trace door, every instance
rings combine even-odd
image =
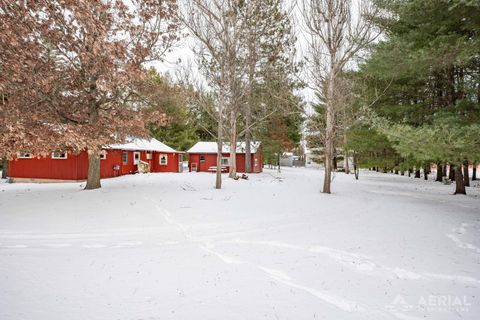
[[[134,152],[134,157],[133,161],[134,165],[138,165],[140,162],[140,152]]]
[[[178,172],[183,172],[183,154],[178,154]]]

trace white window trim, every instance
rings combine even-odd
[[[106,150],[102,150],[100,154],[100,159],[102,160],[106,160],[107,156],[107,152]]]
[[[221,164],[223,166],[227,166],[231,165],[229,163],[230,158],[228,157],[222,157]],[[227,160],[225,164],[224,161],[224,160]]]
[[[122,151],[122,163],[123,165],[127,165],[128,164],[128,160],[129,156],[128,155],[128,151]],[[124,155],[126,155],[126,158],[124,158]]]
[[[53,159],[60,160],[64,160],[68,159],[68,153],[66,152],[62,152],[58,151],[56,152],[52,152],[51,157]],[[56,153],[61,153],[59,154],[63,153],[65,155],[64,157],[60,156],[57,156]]]
[[[32,159],[33,157],[34,156],[30,153],[19,153],[17,156],[18,159]]]
[[[151,151],[147,151],[146,154],[146,158],[147,160],[151,160],[153,157],[153,152]]]
[[[159,157],[159,164],[162,165],[167,165],[168,163],[168,155],[166,154],[160,154]],[[164,157],[165,161],[165,163],[162,163],[162,157]]]

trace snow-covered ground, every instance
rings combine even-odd
[[[63,184],[0,184],[0,319],[54,320],[165,319],[330,319],[334,320],[351,319],[480,319],[480,187],[470,187],[468,196],[452,196],[453,186],[388,174],[362,172],[358,182],[351,175],[337,174],[333,183],[334,194],[327,195],[319,193],[323,172],[312,169],[284,169],[281,174],[268,170],[245,181],[225,180],[223,190],[213,190],[214,175],[208,173],[156,174],[127,176],[103,181],[103,189],[83,192],[81,183]]]

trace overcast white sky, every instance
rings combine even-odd
[[[174,79],[176,73],[181,69],[191,72],[195,78],[202,78],[198,73],[198,68],[192,48],[195,46],[195,40],[191,37],[181,39],[181,42],[177,44],[173,50],[167,54],[164,62],[158,62],[153,64],[158,71],[162,73],[169,73]],[[306,49],[308,45],[305,32],[302,32],[301,21],[301,14],[295,0],[286,0],[286,2],[291,2],[291,6],[293,7],[291,18],[294,28],[295,35],[297,36],[297,59],[302,60],[305,55]],[[304,97],[306,102],[311,102],[314,96],[310,89],[306,89],[299,93]]]

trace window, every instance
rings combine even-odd
[[[124,151],[122,153],[122,162],[124,165],[128,164],[128,152]]]
[[[165,154],[161,154],[159,157],[159,161],[160,165],[167,165],[168,161],[167,159],[167,155]]]
[[[57,152],[53,152],[51,156],[53,160],[54,159],[67,159],[67,152],[59,151],[55,151]]]
[[[222,161],[221,162],[222,166],[229,166],[229,158],[227,157],[222,157]]]
[[[147,160],[151,160],[152,158],[152,152],[151,151],[147,151],[146,154],[146,158]]]
[[[140,162],[140,152],[134,152],[134,165],[138,165]]]
[[[17,156],[17,158],[22,159],[29,159],[33,158],[32,154],[28,153],[19,153]]]
[[[257,167],[258,165],[258,160],[256,157],[254,160],[254,167]]]
[[[105,160],[107,155],[107,151],[106,150],[102,150],[100,154],[100,158],[101,160]]]
[[[200,157],[200,163],[204,163],[205,161],[205,157],[206,156],[202,155]]]

